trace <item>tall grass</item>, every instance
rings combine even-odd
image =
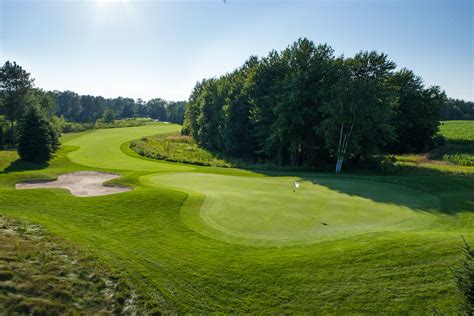
[[[150,137],[145,137],[131,142],[130,147],[139,154],[146,157],[151,158],[174,162],[187,163],[205,166],[224,167],[233,167],[233,164],[198,146],[192,138],[174,133],[175,134],[161,135]]]

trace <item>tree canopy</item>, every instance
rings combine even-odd
[[[402,152],[423,150],[430,146],[438,128],[441,108],[445,98],[444,93],[437,87],[424,87],[421,79],[405,68],[396,72],[396,65],[387,55],[375,52],[360,52],[353,57],[335,56],[332,48],[328,45],[316,45],[304,37],[280,52],[272,51],[264,58],[251,57],[240,67],[232,72],[217,78],[204,79],[196,84],[188,101],[184,123],[183,132],[192,135],[199,144],[205,148],[238,157],[275,161],[282,165],[315,165],[322,162],[337,161],[337,172],[341,169],[344,159],[358,159],[384,152]]]

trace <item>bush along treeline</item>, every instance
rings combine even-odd
[[[147,122],[143,118],[147,118],[181,124],[183,123],[186,101],[168,101],[158,98],[152,99],[146,102],[140,99],[124,98],[120,97],[107,99],[100,96],[79,95],[71,91],[60,92],[56,91],[46,91],[34,87],[34,79],[19,65],[14,62],[7,61],[0,69],[0,149],[7,147],[16,147],[19,128],[19,122],[22,116],[34,105],[56,128],[60,132],[76,132],[94,128],[119,127],[142,125]]]
[[[360,161],[381,153],[417,152],[426,150],[435,144],[441,109],[446,97],[439,87],[425,87],[420,77],[406,69],[396,70],[396,64],[385,55],[374,52],[361,52],[352,57],[336,57],[332,48],[327,45],[316,45],[308,39],[300,39],[281,52],[273,51],[263,58],[251,57],[239,68],[218,78],[205,79],[196,84],[188,101],[182,133],[192,135],[201,147],[227,155],[248,159],[274,161],[280,165],[299,166],[317,166],[324,163],[336,162],[336,172],[340,172],[344,161]]]
[[[456,99],[448,98],[444,104],[442,110],[442,120],[474,120],[474,102],[467,101]]]

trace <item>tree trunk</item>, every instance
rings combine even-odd
[[[342,167],[345,157],[347,150],[348,145],[350,136],[354,125],[353,122],[351,125],[348,132],[344,135],[344,122],[341,127],[340,134],[339,144],[338,148],[337,157],[336,169],[335,171],[336,173],[340,173],[342,169]]]

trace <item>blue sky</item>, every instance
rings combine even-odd
[[[0,0],[1,38],[0,62],[13,59],[33,74],[37,86],[49,90],[72,90],[81,94],[102,95],[106,97],[124,96],[147,99],[158,97],[174,100],[187,99],[195,83],[205,77],[218,76],[239,66],[251,55],[264,56],[272,49],[281,50],[300,37],[306,37],[317,43],[327,43],[335,49],[336,54],[350,56],[361,50],[375,50],[386,53],[400,67],[406,67],[423,77],[427,85],[439,85],[451,97],[474,100],[473,23],[473,1],[467,0],[432,1],[422,0],[398,1],[394,0],[380,1],[280,1],[248,0],[170,1],[143,1],[133,0],[111,1],[98,0],[84,1],[44,1]]]

